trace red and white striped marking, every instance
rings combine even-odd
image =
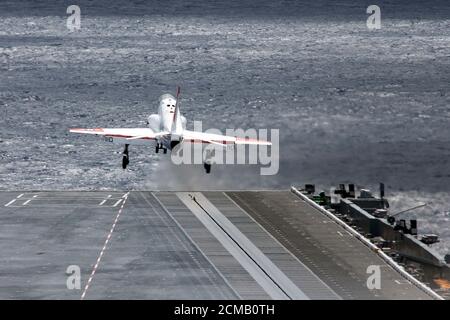
[[[108,234],[103,247],[98,257],[90,276],[86,285],[84,289],[80,299],[82,300],[85,298],[87,290],[88,290],[94,276],[106,249],[111,237],[114,230],[121,214],[124,206],[128,198],[129,192],[125,193],[122,198],[124,199],[116,217],[110,230]]]

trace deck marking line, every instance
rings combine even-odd
[[[111,237],[112,233],[113,233],[118,220],[122,212],[124,206],[128,198],[129,192],[127,192],[124,196],[124,200],[116,216],[112,227],[110,230],[103,247],[98,257],[90,276],[82,294],[80,300],[83,300],[85,297],[90,284],[91,283],[93,278],[100,263],[102,257],[107,247],[107,245]]]
[[[115,207],[124,199],[120,199],[112,206]]]
[[[107,199],[102,200],[99,204],[99,206],[102,206],[108,199],[112,197],[112,195],[109,195],[105,198]]]
[[[309,300],[309,298],[283,273],[243,234],[213,205],[209,201],[202,193],[196,192],[188,193],[178,192],[177,195],[180,199],[217,239],[266,292],[270,296],[274,299],[282,300],[291,299]]]
[[[5,203],[5,207],[7,207],[12,204],[17,200],[17,198],[12,200],[6,204]]]

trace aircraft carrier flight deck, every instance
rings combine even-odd
[[[115,192],[104,191],[88,192],[0,192],[0,233],[1,237],[0,266],[0,299],[282,299],[433,299],[434,297],[412,282],[351,233],[307,201],[290,190],[278,191],[151,192],[147,191]],[[367,268],[374,265],[381,268],[381,285],[379,289],[369,289]],[[80,267],[81,288],[67,288],[68,266]]]

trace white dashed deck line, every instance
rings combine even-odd
[[[120,199],[112,206],[115,207],[124,199]]]
[[[129,194],[129,192],[127,192],[123,197],[123,201],[121,206],[116,216],[112,226],[108,234],[103,247],[97,259],[93,269],[86,285],[80,298],[82,300],[84,299],[98,267],[100,263],[108,244],[115,229],[115,227],[118,221],[123,209]]]

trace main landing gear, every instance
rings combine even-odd
[[[129,163],[129,149],[128,151],[129,144],[125,144],[122,161],[122,169],[126,169]],[[206,174],[210,174],[212,165],[210,161],[211,161],[211,156],[214,154],[208,153],[204,163],[203,164]],[[167,149],[163,147],[163,145],[158,143],[155,148],[155,152],[158,153],[160,149],[163,149],[163,153],[167,153]]]
[[[122,168],[125,169],[126,169],[126,168],[129,163],[129,159],[128,146],[130,145],[126,144],[125,143],[125,147],[123,153],[122,164]]]
[[[164,145],[157,143],[155,149],[155,153],[159,153],[159,150],[162,149],[163,149],[163,153],[165,154],[167,153],[167,149],[162,146]]]

